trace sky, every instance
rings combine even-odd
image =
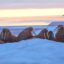
[[[64,0],[0,0],[0,8],[53,8],[51,7],[56,8],[60,8],[58,7],[63,8],[64,6]]]
[[[25,24],[26,26],[25,22],[24,24],[21,23],[21,24],[18,22],[19,21],[23,22],[21,21],[25,21],[29,20],[27,21],[36,20],[51,20],[49,21],[54,20],[64,20],[64,16],[61,15],[64,15],[64,0],[0,0],[0,25],[12,25],[13,24],[14,26],[13,22],[14,24],[14,21],[17,21],[17,22],[15,25],[19,24],[20,25],[22,24],[23,26]],[[43,24],[45,25],[49,23],[47,22],[42,21],[42,23]],[[38,24],[42,25],[41,24],[41,23],[38,23],[36,21],[35,25]],[[9,21],[9,24],[8,23]],[[28,22],[27,23],[28,25]]]

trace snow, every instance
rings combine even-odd
[[[0,44],[0,64],[64,64],[64,44],[62,43],[51,41],[44,39],[45,40],[41,39],[31,39],[29,40],[25,40],[24,42],[24,40],[17,43],[12,43]]]
[[[44,39],[34,38],[35,39],[23,40],[19,42],[12,43],[0,44],[0,64],[64,64],[64,43],[52,41]],[[49,30],[51,30],[51,27],[48,27]],[[38,31],[37,29],[37,31],[36,34]]]

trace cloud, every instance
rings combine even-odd
[[[62,7],[63,9],[64,5],[64,0],[0,0],[0,8],[46,8],[57,7],[55,8],[60,7],[61,8]]]
[[[64,1],[64,0],[0,0],[0,3],[63,3]]]

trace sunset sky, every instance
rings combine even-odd
[[[0,26],[5,25],[3,26],[8,25],[6,26],[10,25],[8,26],[13,25],[48,25],[51,21],[55,20],[53,21],[58,20],[60,21],[61,19],[63,21],[64,20],[64,16],[61,15],[64,15],[64,0],[0,0]],[[40,21],[41,20],[43,21]],[[46,20],[48,21],[45,21]]]
[[[51,7],[56,8],[64,8],[64,0],[0,0],[0,8],[53,8]]]

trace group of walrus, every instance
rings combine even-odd
[[[46,39],[59,42],[64,42],[64,26],[63,25],[59,25],[55,28],[57,29],[56,34],[53,33],[53,31],[47,31],[49,30],[45,28],[41,30],[41,32],[37,35],[33,36],[32,31],[33,33],[33,28],[31,27],[29,27],[20,32],[18,36],[13,35],[10,30],[6,28],[2,29],[0,36],[0,43],[14,42],[18,42],[22,40],[27,40],[28,39],[35,38]],[[54,37],[54,35],[55,35],[55,36]]]

